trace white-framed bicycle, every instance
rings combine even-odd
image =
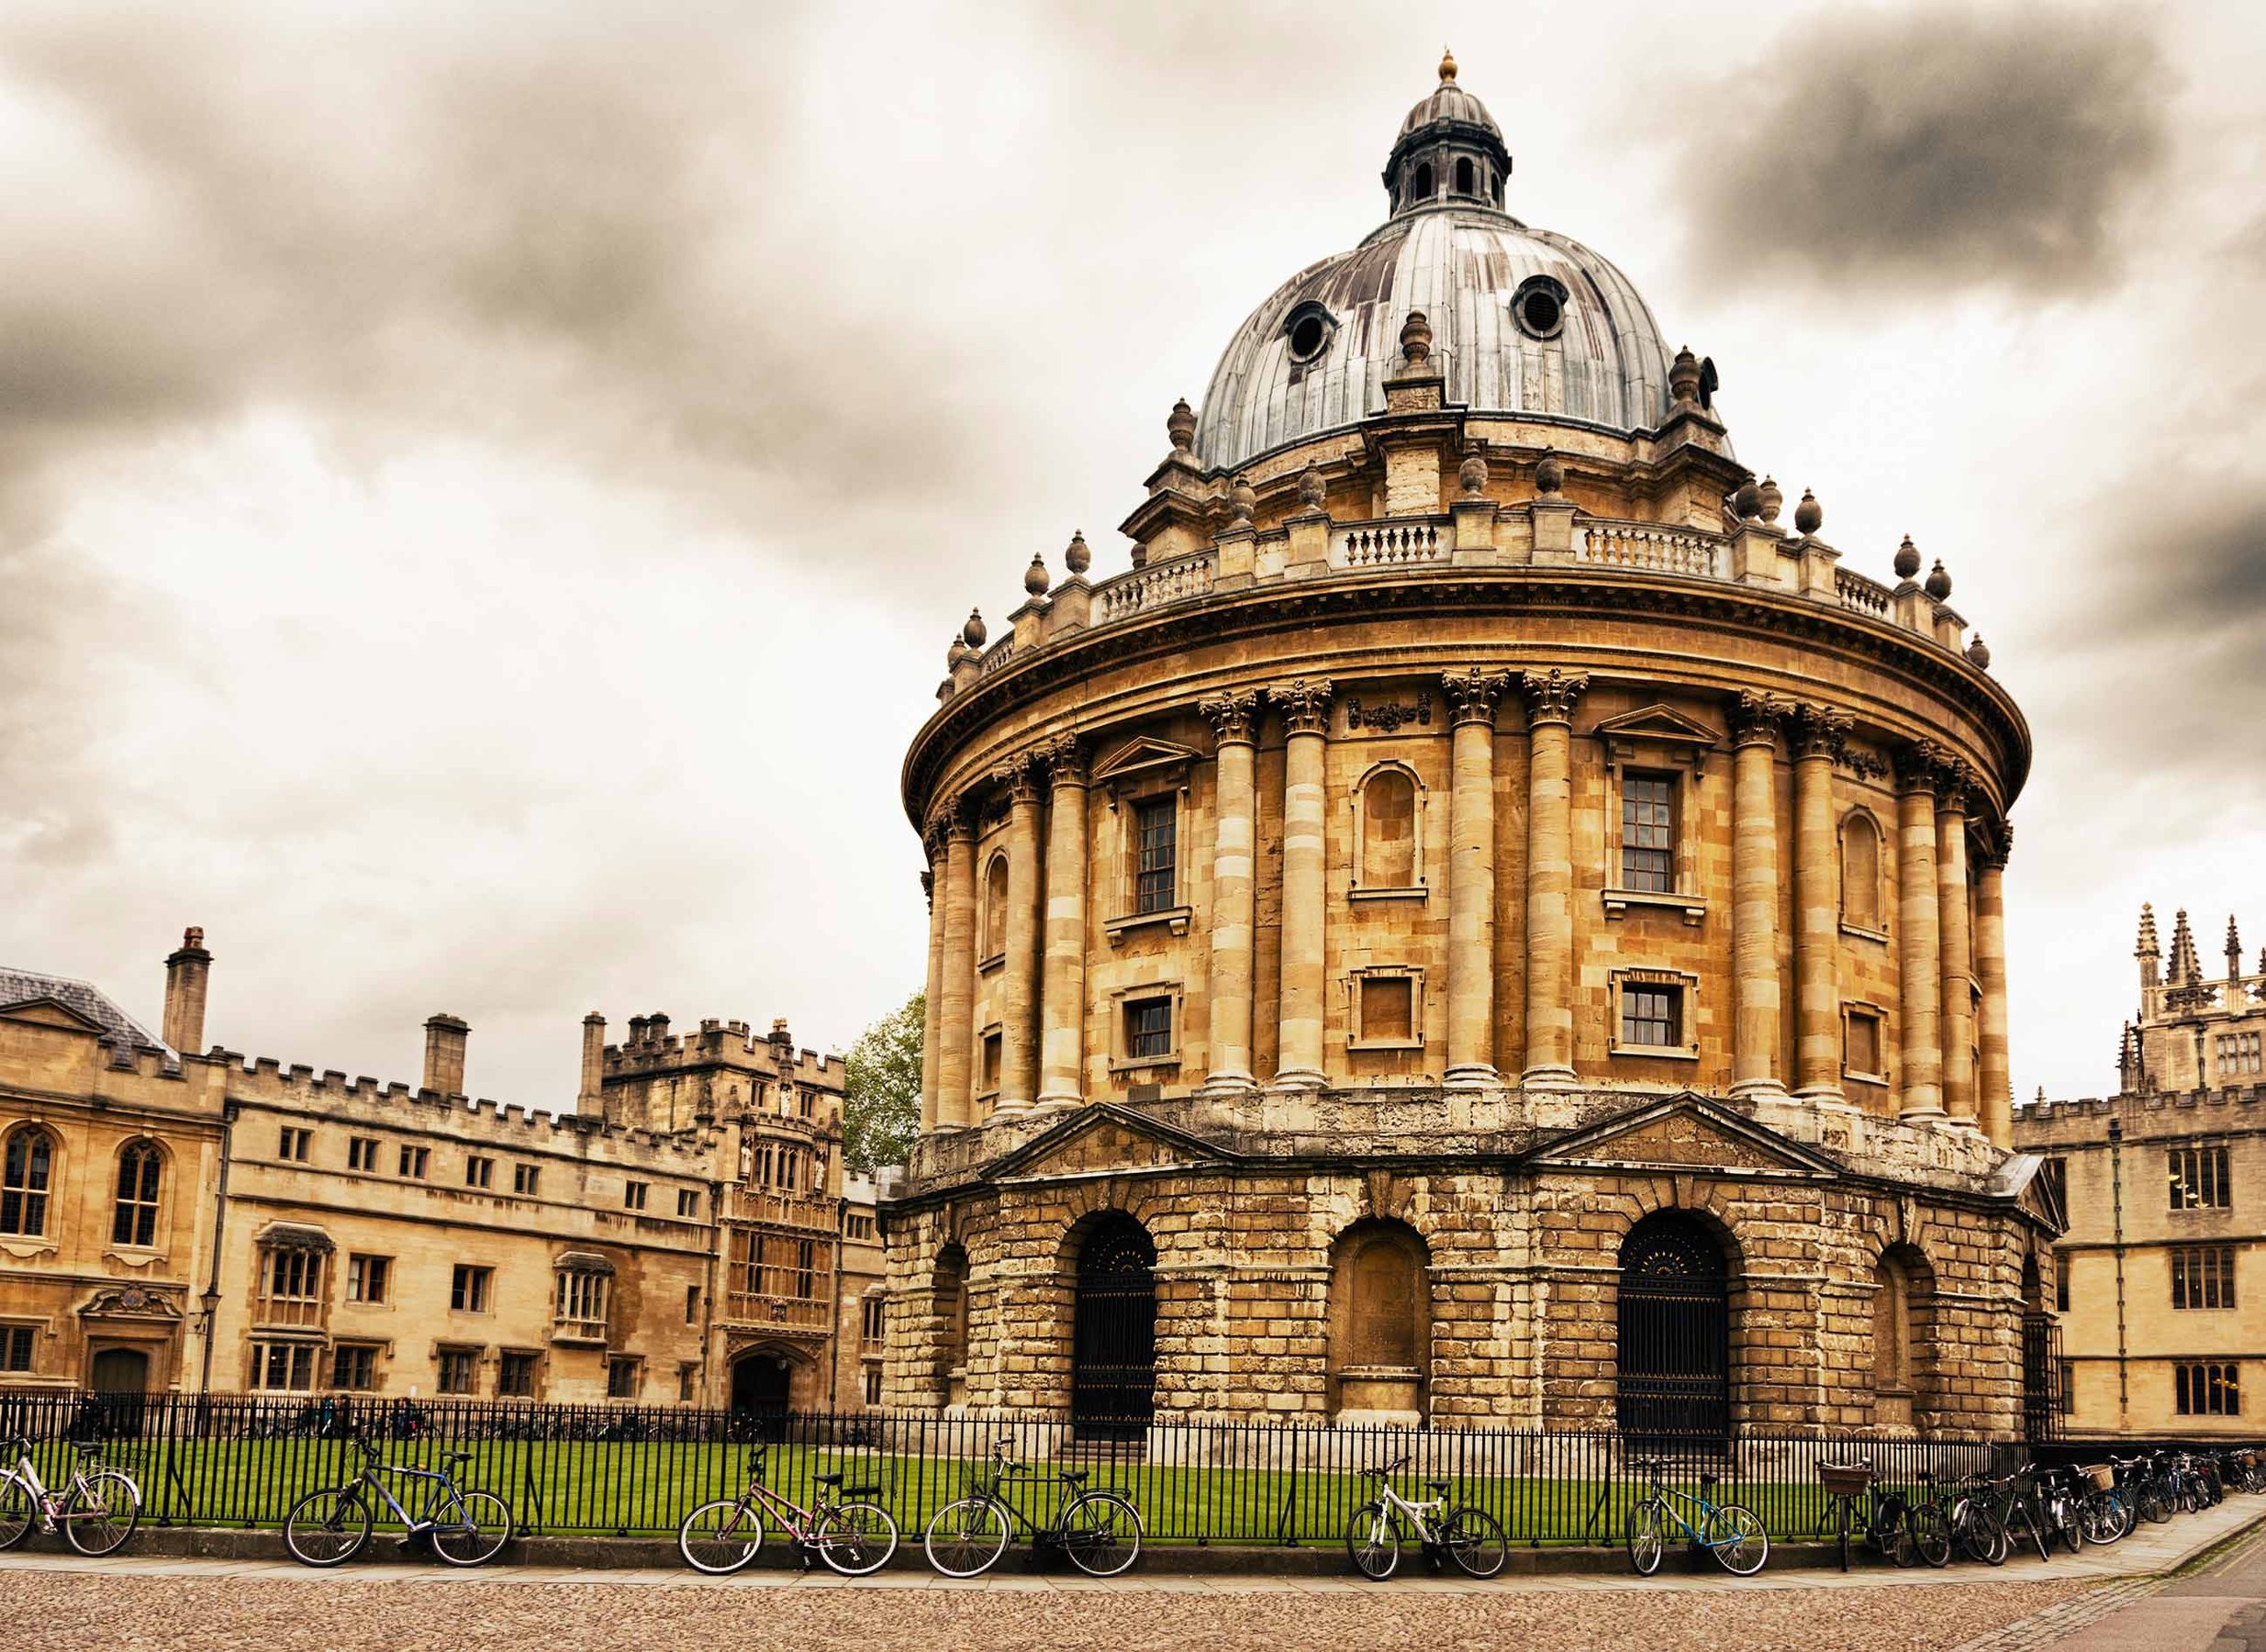
[[[1380,1581],[1390,1578],[1398,1567],[1404,1529],[1419,1542],[1427,1558],[1446,1557],[1469,1577],[1486,1579],[1501,1573],[1507,1558],[1507,1543],[1502,1527],[1492,1516],[1470,1502],[1448,1508],[1449,1481],[1435,1479],[1425,1483],[1435,1495],[1422,1501],[1402,1497],[1390,1484],[1390,1476],[1408,1465],[1405,1456],[1385,1466],[1363,1470],[1363,1478],[1375,1481],[1379,1496],[1354,1511],[1346,1534],[1347,1552],[1356,1568],[1366,1578]]]
[[[138,1526],[143,1496],[137,1483],[123,1470],[93,1467],[99,1458],[99,1446],[90,1442],[74,1442],[76,1454],[67,1483],[50,1490],[39,1475],[29,1438],[20,1435],[0,1446],[0,1459],[15,1458],[14,1466],[0,1472],[0,1551],[20,1545],[34,1527],[50,1535],[59,1529],[73,1549],[92,1557],[110,1555],[130,1539]]]

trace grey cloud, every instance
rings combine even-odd
[[[2039,295],[2072,292],[2116,276],[2115,223],[2156,175],[2166,152],[2166,70],[2149,23],[2138,18],[2024,7],[1993,15],[1942,9],[1911,13],[1832,12],[1788,32],[1758,63],[1715,83],[1681,107],[1682,176],[1696,252],[1714,272],[1762,284],[1782,281],[1922,293],[1973,284]]]

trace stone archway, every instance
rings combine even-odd
[[[770,1440],[784,1440],[791,1407],[794,1366],[786,1356],[773,1350],[757,1349],[741,1355],[730,1367],[730,1412],[742,1430],[755,1437]]]
[[[1087,1230],[1077,1249],[1074,1296],[1070,1420],[1081,1438],[1143,1439],[1154,1414],[1155,1356],[1155,1247],[1144,1227],[1130,1214],[1111,1211]]]
[[[1616,1401],[1617,1422],[1624,1435],[1720,1441],[1730,1429],[1730,1342],[1729,1269],[1723,1246],[1713,1231],[1688,1211],[1662,1210],[1633,1225],[1620,1247]]]

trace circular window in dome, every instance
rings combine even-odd
[[[1543,340],[1557,336],[1563,328],[1568,292],[1563,284],[1550,275],[1535,275],[1521,283],[1511,302],[1512,315],[1522,331],[1533,338]]]
[[[1291,363],[1301,365],[1314,361],[1327,350],[1335,330],[1335,322],[1326,308],[1319,303],[1309,301],[1294,307],[1285,320],[1282,329],[1288,340]]]

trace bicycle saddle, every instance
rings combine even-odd
[[[1083,1468],[1066,1468],[1059,1471],[1060,1477],[1063,1480],[1074,1485],[1082,1483],[1089,1478],[1090,1470]]]
[[[472,1461],[474,1454],[469,1451],[456,1451],[445,1454],[442,1459],[444,1463],[452,1464]]]
[[[839,1487],[843,1477],[840,1471],[832,1473],[820,1474],[812,1477],[817,1484]]]
[[[1427,1479],[1424,1483],[1428,1489],[1438,1493],[1444,1494],[1449,1490],[1449,1481],[1443,1479]]]
[[[1719,1483],[1721,1477],[1718,1473],[1703,1471],[1699,1475],[1699,1482],[1703,1490],[1713,1487]]]

